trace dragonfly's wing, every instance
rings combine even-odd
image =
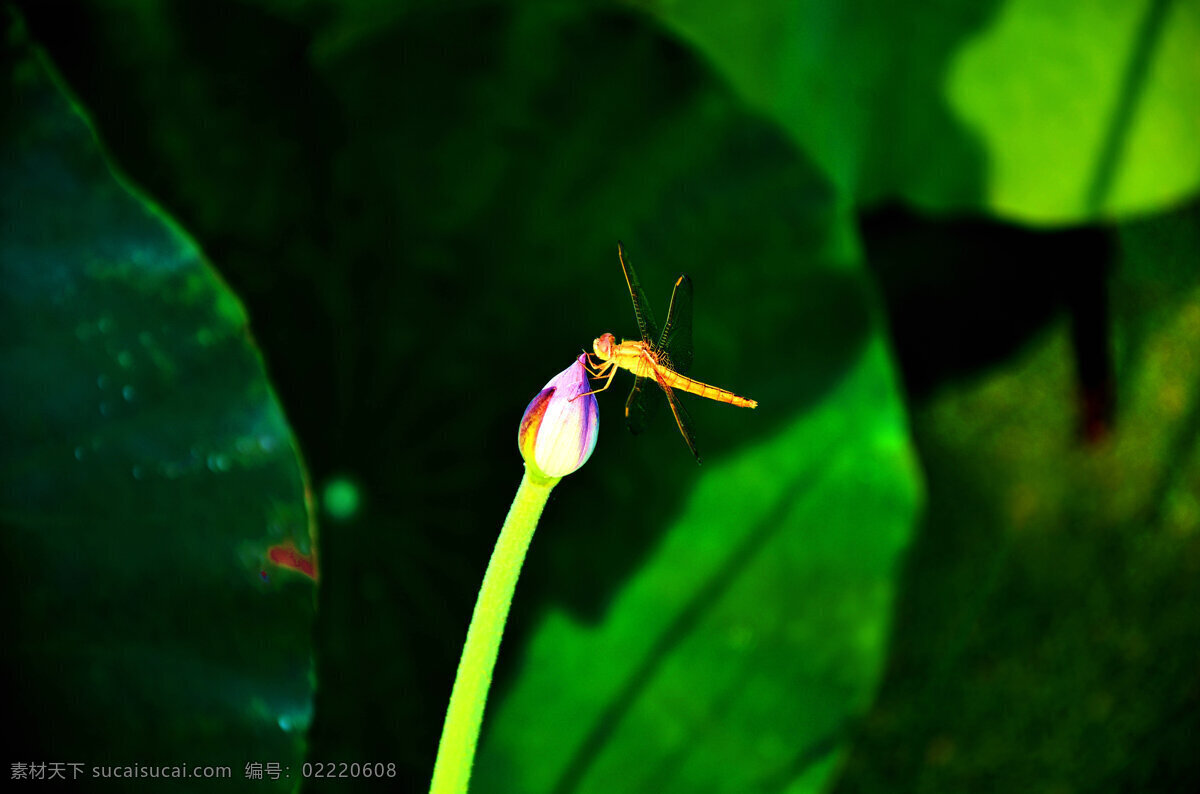
[[[664,398],[654,378],[636,377],[625,407],[627,428],[635,435],[644,431],[650,421],[659,411]]]
[[[647,344],[652,344],[659,338],[659,331],[643,289],[631,263],[625,253],[622,244],[618,241],[618,255],[622,266],[633,305],[640,335],[643,342]]]
[[[701,463],[701,458],[696,445],[694,432],[690,416],[674,391],[659,375],[657,381],[671,408],[680,431],[689,448],[699,464]]]
[[[684,373],[690,368],[693,360],[692,324],[693,304],[693,289],[691,279],[686,275],[680,275],[675,284],[665,325],[656,350],[665,354],[669,362],[669,366],[677,372]]]

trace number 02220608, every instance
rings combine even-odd
[[[395,778],[397,770],[395,763],[323,762],[305,762],[302,766],[302,776],[308,778]]]

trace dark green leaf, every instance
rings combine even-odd
[[[0,312],[6,324],[0,343],[0,519],[3,527],[7,717],[18,738],[10,738],[5,761],[81,763],[88,778],[94,766],[222,765],[240,782],[248,762],[277,762],[297,771],[311,709],[310,664],[313,593],[310,579],[269,562],[273,545],[312,554],[304,477],[290,429],[264,377],[262,362],[249,337],[245,312],[186,236],[151,203],[133,193],[110,172],[85,119],[56,88],[43,65],[14,31],[3,55],[11,90],[0,133]],[[283,779],[273,786],[254,780],[255,790],[291,788]]]

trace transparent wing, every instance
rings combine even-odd
[[[699,465],[702,461],[696,445],[694,432],[691,419],[686,410],[671,387],[658,375],[657,382],[666,397],[674,415],[677,425],[684,439]]]
[[[686,275],[680,275],[675,284],[666,321],[656,350],[666,355],[670,367],[677,372],[685,374],[692,365],[694,352],[692,337],[693,291],[691,279]]]
[[[618,253],[632,301],[640,335],[643,342],[647,344],[653,344],[659,337],[659,331],[643,289],[634,269],[624,251],[622,243],[618,242]]]
[[[637,377],[628,397],[625,410],[627,428],[635,435],[643,432],[652,418],[660,411],[663,398],[654,378]]]

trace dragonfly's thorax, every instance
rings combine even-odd
[[[594,340],[593,351],[596,357],[605,362],[612,362],[620,367],[634,372],[639,375],[649,375],[652,371],[657,360],[654,352],[650,350],[648,346],[639,341],[623,340],[618,344],[614,335],[610,333],[606,333]]]
[[[658,364],[657,356],[647,345],[640,341],[624,340],[612,349],[612,359],[619,367],[627,370],[640,377],[652,377]]]

